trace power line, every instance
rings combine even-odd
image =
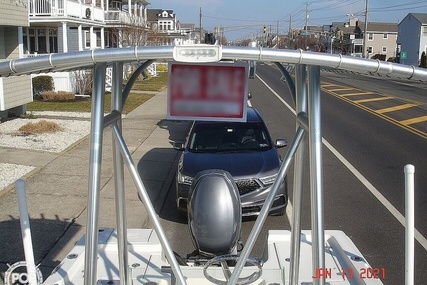
[[[301,3],[290,12],[277,19],[258,19],[250,18],[241,19],[204,15],[205,18],[221,20],[222,21],[232,21],[236,23],[240,22],[241,24],[224,26],[228,31],[232,32],[246,30],[252,30],[254,34],[260,32],[260,27],[266,25],[275,25],[277,31],[281,30],[283,31],[288,30],[292,27],[301,27],[308,24],[317,25],[322,25],[329,21],[342,21],[348,17],[343,14],[338,14],[333,12],[339,9],[343,10],[347,7],[353,8],[360,5],[354,5],[361,2],[365,3],[365,0],[315,0]],[[378,7],[371,7],[369,10],[370,13],[402,11],[427,7],[427,2],[424,0],[416,0],[407,3]],[[357,15],[363,16],[366,11],[361,9],[353,13]],[[328,11],[332,12],[325,16],[320,16],[321,13],[327,12]]]

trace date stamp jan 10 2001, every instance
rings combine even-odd
[[[348,279],[352,279],[356,278],[361,279],[386,279],[386,272],[385,268],[374,268],[368,267],[366,268],[361,268],[358,272],[352,268],[342,268],[339,272],[342,277]],[[324,278],[331,278],[333,269],[331,268],[316,268],[315,275],[311,277],[315,279]]]

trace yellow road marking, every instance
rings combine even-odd
[[[348,103],[358,107],[385,120],[402,128],[427,140],[427,133],[420,130],[410,125],[418,122],[427,121],[427,116],[425,116],[413,119],[404,120],[400,122],[392,118],[391,118],[363,105],[364,104],[358,104],[346,97],[347,94],[339,95],[326,89],[327,88],[322,88],[324,92],[328,93],[333,96],[334,96]],[[366,92],[366,94],[356,94],[359,95],[366,95],[370,94],[374,95],[378,93],[372,92]],[[381,100],[390,99],[395,97],[386,97],[383,99],[378,99]],[[327,86],[330,84],[326,83],[321,86]],[[353,89],[356,91],[364,91],[359,89]],[[329,85],[334,85],[333,83]],[[336,85],[340,87],[340,85]]]
[[[364,99],[359,100],[355,100],[352,102],[359,103],[364,103],[369,102],[380,101],[385,100],[392,99],[395,97],[380,97],[376,98]]]
[[[337,88],[339,89],[335,89],[327,90],[332,92],[341,91],[345,91],[354,90],[354,88]]]
[[[422,117],[413,118],[401,121],[398,122],[402,124],[405,125],[409,125],[425,121],[427,121],[427,116],[420,116]]]
[[[398,105],[396,106],[387,108],[376,110],[374,111],[380,114],[396,111],[405,109],[417,106],[416,104],[409,104],[409,103],[407,104]]]
[[[325,84],[321,84],[322,89],[324,87],[336,86],[340,86],[339,85],[326,83]]]
[[[346,97],[348,96],[352,96],[365,95],[372,94],[372,92],[360,92],[356,93],[351,93],[341,94],[340,96]]]

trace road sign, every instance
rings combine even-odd
[[[169,70],[168,98],[167,119],[201,120],[218,121],[246,121],[246,115],[248,75],[248,63],[237,63],[197,64],[169,63]]]

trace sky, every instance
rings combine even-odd
[[[319,0],[311,1],[289,0],[263,0],[259,1],[249,0],[149,0],[148,9],[157,9],[173,10],[181,23],[193,23],[199,28],[201,8],[201,16],[202,28],[213,33],[215,27],[222,27],[227,40],[238,40],[248,38],[253,38],[262,33],[263,27],[266,26],[269,33],[287,34],[290,28],[301,28],[305,26],[307,12],[308,25],[315,26],[329,25],[333,22],[348,22],[350,18],[354,17],[364,21],[366,3],[368,3],[368,22],[376,22],[399,23],[409,13],[427,13],[427,0]]]

